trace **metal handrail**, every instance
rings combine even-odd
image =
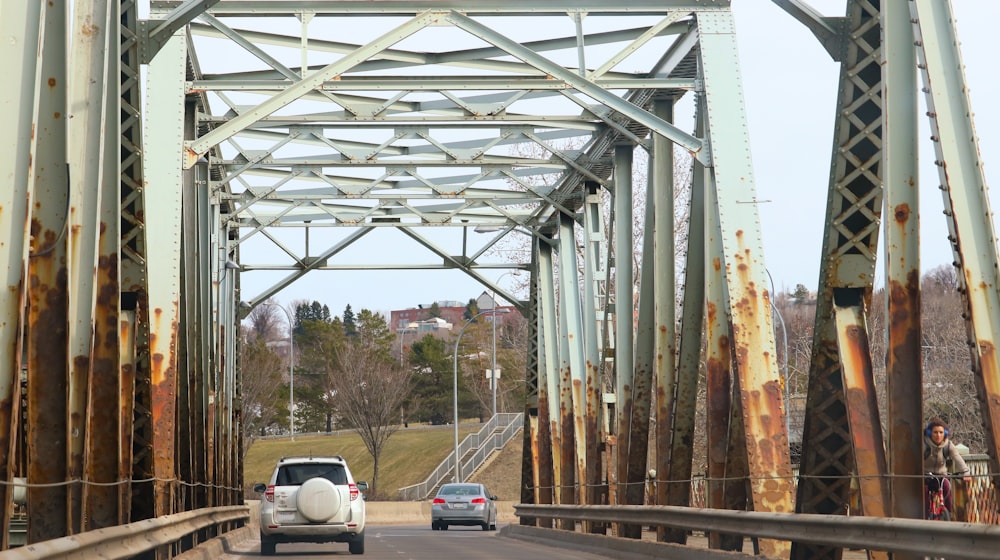
[[[480,452],[484,443],[489,442],[490,452],[497,449],[501,449],[521,428],[523,421],[523,413],[498,413],[482,426],[478,432],[466,436],[459,445],[459,457],[466,457],[470,451],[477,450],[472,458],[464,462],[462,468],[462,473],[471,473],[481,465],[488,457],[488,452],[480,458]],[[400,498],[404,500],[419,500],[426,499],[431,491],[446,478],[448,474],[454,471],[455,459],[455,452],[453,450],[425,480],[417,484],[404,487],[399,489]],[[497,445],[495,441],[497,428],[504,426],[503,433],[506,437]]]
[[[856,548],[947,558],[951,560],[993,560],[1000,549],[1000,526],[913,519],[831,515],[755,512],[671,506],[588,506],[519,504],[514,506],[516,515],[523,517],[567,519],[669,527],[680,529],[723,533],[828,546]]]
[[[211,526],[218,526],[228,523],[241,522],[245,525],[249,520],[249,507],[245,505],[206,508],[144,520],[124,525],[98,529],[74,535],[31,544],[27,546],[0,552],[0,560],[46,560],[69,557],[82,558],[125,559],[160,546],[172,544],[195,532]]]

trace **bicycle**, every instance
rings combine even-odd
[[[925,474],[925,489],[926,493],[925,508],[925,519],[932,520],[951,521],[951,513],[947,506],[945,498],[945,481],[948,475],[941,475],[929,472]]]

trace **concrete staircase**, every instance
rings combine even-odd
[[[461,466],[462,481],[467,480],[487,462],[489,458],[499,451],[514,437],[521,432],[523,425],[523,413],[502,413],[494,416],[476,433],[468,435],[459,445],[459,462]],[[431,474],[423,482],[398,489],[401,500],[425,500],[434,495],[441,484],[455,480],[454,469],[456,462],[454,449]]]

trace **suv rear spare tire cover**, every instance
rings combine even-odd
[[[341,494],[336,486],[330,481],[321,477],[317,477],[308,480],[300,486],[296,496],[296,506],[300,514],[310,521],[315,522],[327,521],[339,512],[341,508]]]

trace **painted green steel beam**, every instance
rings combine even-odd
[[[712,172],[715,178],[722,235],[724,273],[733,327],[732,349],[737,360],[737,371],[753,497],[755,511],[793,511],[791,470],[783,401],[777,365],[759,217],[757,205],[743,202],[757,199],[748,138],[746,114],[737,56],[735,28],[732,13],[714,14],[700,14],[698,18],[701,60],[704,67],[707,133],[712,145]],[[787,555],[789,543],[761,540],[761,553],[769,556]]]
[[[335,14],[385,16],[414,15],[426,10],[441,11],[461,11],[472,16],[489,15],[524,15],[531,16],[576,13],[585,13],[591,16],[608,15],[658,15],[668,10],[729,10],[731,0],[624,0],[611,3],[604,0],[477,0],[473,5],[467,0],[438,0],[417,2],[402,0],[380,0],[376,3],[359,0],[223,0],[209,10],[210,14],[244,17],[266,17],[279,14],[312,13],[319,15],[331,15]],[[168,10],[175,9],[184,3],[179,0],[153,0],[151,4],[152,10]]]
[[[501,49],[494,47],[483,47],[442,53],[418,52],[395,49],[387,49],[378,55],[377,59],[361,63],[354,69],[359,72],[428,65],[440,65],[532,73],[541,73],[523,63],[490,59],[506,55]],[[633,40],[648,32],[648,27],[635,28],[583,34],[585,45],[594,46]],[[269,45],[296,49],[301,48],[301,38],[242,29],[240,35],[258,45]],[[579,39],[571,36],[524,42],[525,46],[537,52],[543,52],[576,47]],[[328,52],[346,54],[356,49],[360,45],[313,38],[309,38],[309,52]],[[218,38],[225,36],[219,29],[194,22],[190,27],[193,35]],[[679,35],[688,31],[691,26],[684,21],[667,26],[658,32],[658,36]],[[245,78],[275,76],[281,76],[277,71],[250,71],[226,73],[225,76]],[[609,77],[627,77],[616,72],[608,72]],[[320,67],[310,67],[311,71]]]
[[[177,32],[151,62],[147,77],[147,105],[157,109],[147,117],[147,136],[156,139],[161,149],[144,151],[145,187],[144,194],[147,207],[157,209],[146,214],[146,233],[157,242],[157,257],[147,261],[150,334],[150,374],[153,435],[153,471],[157,479],[154,508],[157,517],[174,512],[179,489],[171,482],[176,476],[177,418],[176,414],[178,347],[180,343],[181,269],[182,190],[183,176],[179,155],[183,147],[185,104],[183,85],[177,78],[185,73],[187,58],[186,40],[182,32]]]
[[[480,22],[458,13],[450,13],[447,17],[452,23],[487,42],[495,45],[511,55],[572,85],[577,90],[594,100],[670,139],[675,143],[700,158],[705,157],[702,141],[625,100],[600,88],[587,80],[556,64],[516,42],[502,35]]]
[[[186,143],[183,161],[185,168],[191,167],[197,159],[224,140],[229,138],[244,128],[261,120],[291,103],[324,82],[350,69],[354,66],[433,23],[438,18],[438,14],[422,13],[327,66],[322,70],[309,75],[292,87],[285,90],[196,140]]]
[[[532,77],[516,77],[504,78],[484,76],[438,77],[421,77],[418,81],[411,77],[389,77],[355,77],[326,81],[317,87],[315,91],[376,91],[381,90],[404,91],[474,90],[574,90],[573,86],[563,81]],[[229,91],[263,92],[281,91],[295,84],[286,80],[247,80],[221,78],[189,81],[188,92]],[[600,78],[592,80],[593,84],[606,89],[672,89],[695,90],[697,82],[691,79],[643,78],[638,76],[633,78]]]
[[[142,61],[147,64],[171,37],[174,33],[187,25],[208,9],[217,4],[221,0],[186,0],[161,19],[155,20],[148,20],[140,23],[140,31],[146,36],[140,41]]]
[[[961,266],[959,277],[967,310],[972,360],[994,484],[1000,484],[1000,428],[1000,355],[997,351],[1000,329],[1000,261],[987,186],[955,25],[950,3],[915,0],[915,33],[919,45],[918,60],[922,65],[928,112],[931,117],[936,158],[955,259]]]
[[[834,60],[839,62],[844,51],[844,35],[842,31],[849,21],[844,17],[825,17],[802,0],[771,0],[776,4],[809,29]]]
[[[38,515],[28,525],[28,544],[69,535],[67,489],[63,484],[67,478],[68,460],[67,428],[68,355],[67,320],[69,313],[69,302],[65,287],[67,251],[65,229],[68,218],[67,118],[68,74],[67,63],[69,19],[68,5],[45,2],[39,17],[41,29],[37,50],[39,59],[34,81],[38,86],[34,99],[34,129],[28,178],[32,195],[31,221],[32,231],[28,272],[26,362],[29,379],[26,406],[27,483],[27,507]]]
[[[36,96],[39,39],[41,27],[42,3],[24,2],[5,5],[0,20],[0,36],[8,39],[0,43],[0,73],[10,81],[8,86],[0,89],[0,137],[6,149],[0,151],[0,180],[5,186],[0,192],[0,237],[6,241],[0,245],[0,268],[4,275],[3,288],[0,292],[0,321],[6,327],[0,330],[0,426],[17,426],[21,399],[22,341],[24,330],[23,309],[28,285],[26,281],[29,240],[30,209],[32,205],[32,191],[30,183],[35,114],[34,103]],[[0,477],[8,482],[17,476],[14,430],[0,430]],[[0,504],[12,504],[14,488],[6,483],[0,491]],[[8,527],[12,508],[0,508],[0,527]],[[10,543],[10,533],[4,529],[0,534],[0,549],[6,550]]]
[[[69,341],[69,429],[67,435],[69,450],[69,478],[84,478],[83,471],[88,392],[93,344],[99,222],[102,204],[105,150],[115,150],[104,130],[106,104],[105,99],[118,88],[109,88],[109,61],[107,55],[110,40],[109,29],[111,3],[106,0],[82,0],[74,3],[71,51],[74,57],[69,67],[68,103],[69,111],[68,165],[70,170],[70,211],[67,230],[68,253],[67,270],[67,291],[69,295],[68,337]],[[82,486],[69,487],[69,529],[74,533],[82,530]],[[118,206],[117,193],[113,205]]]
[[[554,275],[553,245],[546,243],[536,242],[534,246],[537,260],[538,308],[537,315],[539,339],[539,398],[542,398],[541,386],[545,387],[544,395],[547,415],[539,421],[546,423],[549,440],[551,444],[551,462],[548,466],[552,470],[539,478],[552,484],[545,493],[550,496],[551,503],[558,503],[560,495],[555,486],[561,479],[561,460],[560,429],[559,346],[560,334],[558,330],[556,291]],[[545,453],[545,449],[540,449],[538,453]]]
[[[891,501],[889,515],[902,518],[923,518],[922,470],[923,464],[923,413],[920,266],[919,172],[917,63],[909,1],[893,0],[882,3],[880,23],[883,35],[882,68],[883,138],[885,199],[886,215],[892,217],[884,221],[885,249],[890,258],[885,259],[888,328],[886,357],[887,453]]]

